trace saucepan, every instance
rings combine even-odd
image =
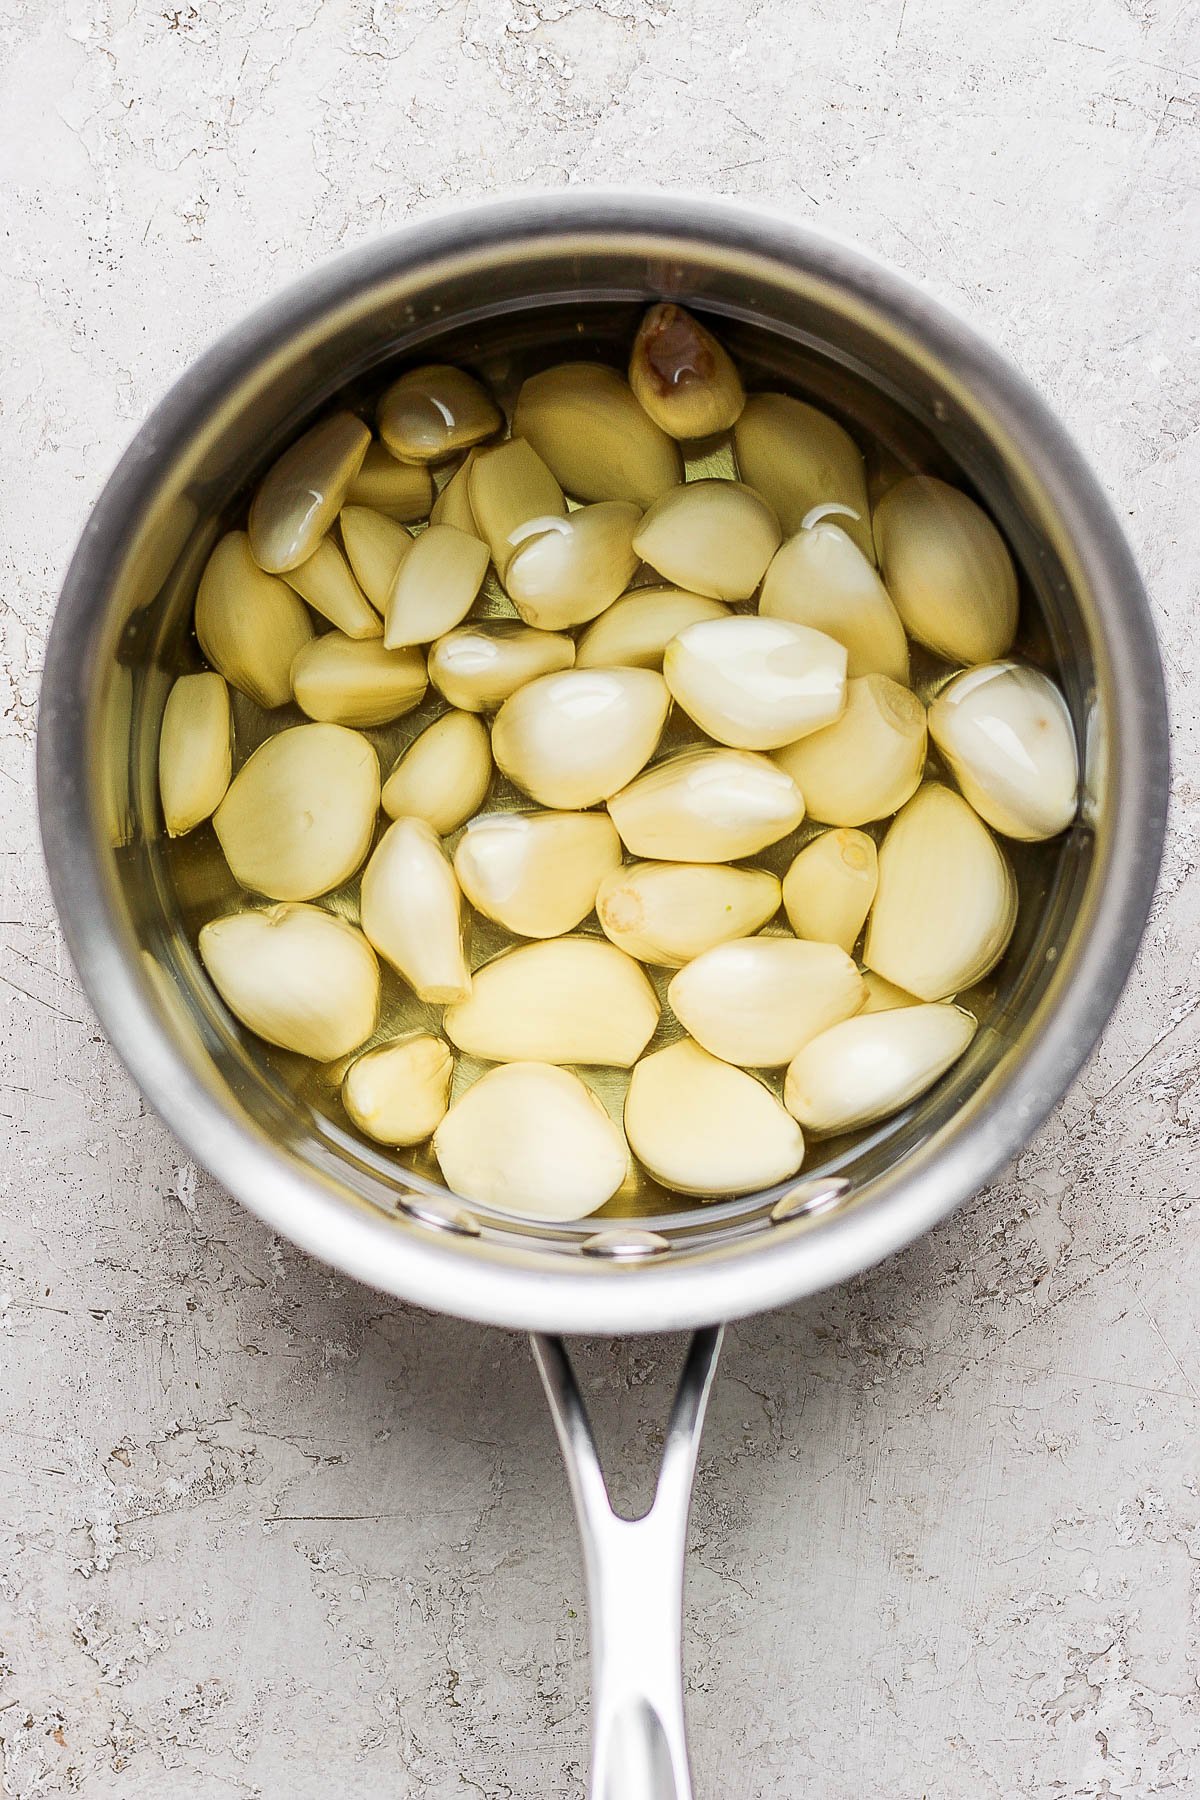
[[[272,1228],[348,1274],[402,1299],[478,1321],[530,1331],[569,1471],[586,1553],[594,1663],[593,1793],[601,1800],[682,1800],[690,1793],[679,1669],[684,1539],[698,1440],[724,1321],[794,1300],[865,1270],[946,1216],[1012,1157],[1063,1092],[1093,1045],[1125,982],[1148,914],[1164,831],[1168,745],[1161,671],[1143,588],[1111,509],[1063,429],[1013,368],[926,293],[846,244],[750,206],[662,195],[574,193],[522,196],[413,225],[325,266],[224,337],[186,373],[140,430],[97,503],[69,571],[51,637],[41,701],[39,780],[45,853],[69,949],[105,1030],[148,1099],[200,1163]],[[200,858],[185,879],[166,855],[154,784],[159,725],[206,553],[261,471],[336,393],[353,405],[395,361],[544,352],[577,353],[581,330],[618,355],[647,299],[676,299],[715,321],[760,377],[791,386],[975,490],[1003,529],[1020,568],[1029,627],[1060,674],[1080,750],[1085,785],[1078,824],[1046,850],[982,1026],[963,1060],[924,1099],[780,1188],[687,1210],[557,1225],[506,1220],[448,1195],[431,1167],[406,1169],[367,1148],[320,1098],[283,1081],[219,1005],[197,959],[194,923],[212,873]],[[655,1504],[636,1522],[614,1515],[562,1333],[695,1330],[670,1424]]]

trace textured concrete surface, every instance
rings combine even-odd
[[[148,406],[218,328],[322,255],[430,207],[514,185],[633,179],[762,197],[857,236],[954,302],[1011,351],[1070,422],[1115,498],[1150,578],[1176,707],[1174,832],[1154,924],[1133,986],[1085,1077],[1012,1171],[929,1240],[848,1289],[733,1331],[702,1458],[689,1579],[688,1675],[699,1800],[1157,1796],[1199,1792],[1196,1210],[1200,1077],[1195,738],[1200,382],[1195,244],[1200,240],[1200,15],[1193,0],[893,0],[865,6],[705,0],[171,0],[0,0],[2,292],[0,679],[5,1180],[0,1249],[0,1792],[108,1797],[578,1796],[587,1734],[586,1613],[567,1495],[527,1354],[520,1341],[418,1314],[336,1280],[269,1236],[190,1165],[143,1108],[97,1031],[63,954],[41,872],[30,792],[37,672],[57,578],[104,474]],[[634,1475],[652,1466],[670,1345],[595,1346],[586,1363],[617,1451]]]

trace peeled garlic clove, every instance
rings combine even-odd
[[[228,682],[268,711],[291,700],[290,669],[296,653],[314,636],[311,621],[303,603],[282,579],[262,572],[251,555],[245,532],[228,532],[214,547],[200,581],[194,611],[194,626],[203,655]]]
[[[408,523],[428,517],[433,501],[433,485],[428,469],[420,465],[400,463],[382,444],[371,443],[361,466],[346,490],[346,503],[369,508],[401,522]]]
[[[559,1221],[585,1217],[608,1201],[625,1180],[629,1156],[623,1136],[594,1094],[571,1072],[541,1062],[524,1061],[489,1070],[454,1105],[434,1135],[434,1148],[446,1183],[460,1198],[520,1217]]]
[[[437,835],[423,819],[403,816],[387,829],[363,871],[360,906],[363,931],[380,954],[407,981],[421,1000],[434,1003],[461,1001],[471,992],[471,979],[464,954],[461,898],[457,881]]]
[[[784,533],[789,537],[799,531],[812,508],[833,503],[850,508],[855,516],[844,518],[844,528],[868,559],[875,560],[863,456],[854,440],[834,419],[805,403],[783,394],[757,394],[750,397],[733,431],[740,479],[761,494],[777,515]]]
[[[232,722],[228,687],[220,673],[204,672],[178,678],[171,688],[164,711],[160,735],[158,766],[160,795],[166,828],[170,837],[184,834],[212,815],[227,790],[232,774]]]
[[[442,1025],[448,1037],[462,1052],[492,1061],[531,1061],[630,1067],[641,1054],[657,1026],[660,1008],[654,990],[640,966],[604,939],[562,935],[508,950],[475,972],[469,998],[447,1008]]]
[[[677,968],[715,945],[756,932],[778,909],[781,883],[767,871],[697,863],[638,862],[617,869],[601,883],[596,899],[597,916],[606,935],[622,950],[646,963]]]
[[[360,469],[371,440],[368,428],[350,412],[339,412],[319,422],[291,445],[267,473],[257,489],[249,510],[248,531],[251,551],[259,566],[270,573],[285,573],[310,557],[332,524],[343,503],[348,486]]]
[[[872,970],[863,970],[863,978],[868,997],[861,1011],[865,1014],[891,1011],[904,1007],[923,1005],[915,996],[887,981]]]
[[[878,674],[848,682],[845,709],[838,721],[775,752],[777,757],[803,791],[809,816],[833,825],[854,826],[891,815],[913,795],[921,781],[927,750],[925,709],[911,690]]]
[[[425,728],[396,763],[382,790],[382,806],[392,819],[408,816],[424,819],[436,833],[446,837],[471,817],[482,803],[489,787],[493,768],[489,735],[485,725],[474,714],[452,709]]]
[[[940,784],[927,781],[896,817],[879,850],[879,881],[862,960],[870,968],[923,1001],[937,1001],[969,987],[992,969],[1007,945],[1015,922],[1017,898],[1014,879],[1004,854],[965,799]]]
[[[356,640],[381,636],[383,629],[382,622],[359,587],[343,554],[331,538],[325,537],[306,561],[288,570],[284,578],[312,607],[346,636]]]
[[[198,953],[223,1002],[247,1028],[268,1042],[324,1063],[349,1054],[374,1031],[378,1015],[380,980],[376,956],[360,931],[336,915],[311,905],[283,905],[219,917],[201,927]]]
[[[865,1013],[836,1025],[809,1042],[790,1065],[785,1082],[785,1100],[789,1111],[809,1133],[827,1135],[852,1130],[894,1113],[927,1090],[966,1050],[976,1031],[976,1020],[958,1008],[944,1003]]]
[[[469,611],[481,587],[489,563],[486,545],[451,526],[431,524],[416,540],[400,567],[385,606],[384,642],[389,649],[432,642],[457,626]]]
[[[1010,649],[1017,627],[1018,591],[1016,572],[1001,535],[987,514],[967,494],[931,476],[913,476],[897,484],[883,496],[875,513],[875,528],[884,580],[895,607],[910,635],[950,661],[972,664],[993,661]]]
[[[622,852],[616,831],[608,817],[599,813],[545,812],[492,814],[473,819],[455,850],[454,867],[465,896],[478,911],[520,936],[547,938],[571,931],[593,910],[601,881],[620,865]]]
[[[752,855],[792,832],[805,816],[803,795],[786,771],[766,757],[738,750],[698,749],[665,759],[611,798],[607,808],[625,845],[634,855],[668,861],[724,863]]]
[[[678,445],[645,413],[627,382],[616,371],[603,365],[575,362],[559,365],[527,379],[521,388],[513,418],[513,436],[527,440],[552,471],[564,490],[582,501],[630,501],[644,509],[684,477]]]
[[[758,494],[737,481],[701,480],[671,489],[649,508],[632,540],[637,554],[668,581],[694,592],[727,601],[745,600],[753,594],[780,543],[780,527],[772,510]]]
[[[993,663],[970,669],[954,678],[938,695],[929,712],[929,732],[967,799],[987,823],[1006,836],[1025,841],[1044,840],[1066,829],[1076,815],[1079,773],[1073,724],[1061,692],[1041,671],[1012,663]]]
[[[903,625],[872,563],[839,523],[824,518],[785,541],[773,558],[763,582],[758,611],[764,616],[788,619],[826,633],[847,648],[847,675],[853,679],[877,672],[905,684],[909,676],[909,648]]]
[[[425,662],[418,650],[387,650],[378,638],[356,641],[331,631],[307,644],[294,661],[292,671],[293,694],[298,705],[311,719],[360,728],[384,725],[413,709],[423,697],[427,686]]]
[[[624,1124],[630,1147],[652,1176],[667,1187],[693,1195],[741,1194],[764,1188],[798,1171],[805,1153],[802,1132],[762,1082],[684,1039],[643,1059],[634,1069],[625,1103]]]
[[[516,609],[526,624],[545,629],[559,629],[587,622],[607,608],[624,591],[640,561],[631,544],[642,514],[636,506],[625,502],[605,502],[579,508],[564,518],[534,519],[515,533],[516,542],[503,581]]]
[[[659,303],[648,310],[639,329],[629,365],[629,379],[634,395],[653,422],[674,439],[695,439],[726,431],[734,425],[745,403],[744,389],[733,363],[717,339],[686,310],[671,303]]]
[[[473,536],[479,536],[470,502],[469,489],[470,471],[478,452],[471,448],[450,479],[441,490],[433,504],[430,514],[430,523],[447,525]]]
[[[406,372],[385,391],[378,404],[378,431],[393,456],[410,463],[435,464],[492,435],[504,424],[501,412],[485,389],[466,372],[452,365],[430,364]]]
[[[598,617],[578,641],[575,667],[640,667],[661,670],[666,645],[684,628],[700,621],[729,617],[728,610],[721,602],[669,586],[639,588],[619,599]]]
[[[439,1037],[423,1033],[379,1045],[358,1058],[344,1076],[341,1090],[343,1105],[352,1122],[367,1135],[380,1142],[400,1147],[424,1142],[447,1114],[454,1062],[450,1049]]]
[[[805,942],[781,936],[743,938],[720,944],[690,961],[672,978],[667,991],[668,1001],[684,1028],[704,1049],[725,1061],[749,1067],[773,1067],[790,1061],[810,1039],[858,1011],[866,998],[862,978],[848,953],[831,943]]]
[[[315,723],[286,729],[264,742],[241,767],[214,815],[214,827],[232,873],[241,886],[277,900],[307,900],[338,887],[355,873],[369,850],[379,804],[379,766],[374,747],[357,732],[329,723]]]
[[[858,939],[875,896],[878,881],[877,852],[873,840],[860,830],[845,829],[823,832],[799,852],[783,880],[782,898],[787,917],[797,937],[837,945],[848,953]]]
[[[776,749],[820,729],[840,717],[847,698],[845,647],[823,633],[784,620],[764,618],[751,614],[695,623],[685,628],[666,648],[662,672],[673,697],[708,735],[732,747],[753,750]]]
[[[649,670],[568,670],[531,681],[503,703],[492,728],[492,752],[498,767],[519,787],[544,806],[567,809],[589,807],[615,793],[640,771],[655,751],[671,701],[662,677]]]
[[[571,638],[502,620],[459,628],[434,642],[427,658],[430,681],[453,706],[472,712],[488,711],[500,706],[516,690],[539,677],[572,667],[576,650]]]
[[[532,520],[567,516],[567,505],[558,481],[530,444],[518,436],[491,449],[477,453],[470,466],[467,485],[468,498],[477,533],[486,543],[502,581],[519,532]]]
[[[352,572],[372,606],[382,614],[401,564],[413,547],[413,538],[404,526],[382,513],[363,506],[345,505],[339,516],[342,540]]]

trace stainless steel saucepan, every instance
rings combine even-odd
[[[679,1670],[684,1536],[699,1433],[724,1321],[793,1300],[866,1269],[947,1215],[1017,1151],[1081,1067],[1121,991],[1144,926],[1160,857],[1168,781],[1161,671],[1142,587],[1112,512],[1069,439],[1028,386],[994,351],[918,289],[842,243],[746,206],[656,195],[567,193],[524,197],[413,226],[323,268],[229,333],[185,374],[139,432],[95,507],[66,580],[51,639],[41,701],[39,779],[45,852],[70,951],[101,1022],[142,1090],[192,1154],[272,1228],[374,1288],[470,1319],[530,1330],[570,1474],[585,1547],[593,1627],[595,1800],[682,1800],[690,1793]],[[879,439],[921,444],[929,465],[957,475],[983,497],[1014,549],[1039,641],[1060,670],[1087,770],[1082,822],[1049,850],[998,979],[996,999],[966,1058],[922,1101],[784,1189],[638,1222],[529,1227],[462,1206],[428,1178],[373,1152],[257,1054],[217,1001],[198,964],[190,905],[165,860],[154,778],[160,719],[207,549],[259,472],[335,393],[362,394],[396,358],[549,347],[578,354],[580,324],[617,349],[649,297],[673,297],[711,314],[758,372],[826,400]],[[550,1333],[694,1329],[653,1509],[636,1523],[614,1517],[564,1344]]]

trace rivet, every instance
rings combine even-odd
[[[647,1230],[614,1228],[597,1233],[585,1240],[580,1247],[583,1254],[615,1260],[630,1260],[659,1255],[671,1249],[669,1241],[658,1234]]]
[[[778,1224],[804,1216],[810,1216],[832,1209],[848,1194],[851,1184],[846,1178],[828,1177],[803,1181],[790,1188],[774,1205],[770,1214],[771,1223]]]
[[[401,1196],[397,1203],[400,1210],[415,1220],[431,1228],[460,1235],[476,1237],[480,1235],[480,1226],[472,1214],[463,1207],[422,1194],[408,1193]]]

